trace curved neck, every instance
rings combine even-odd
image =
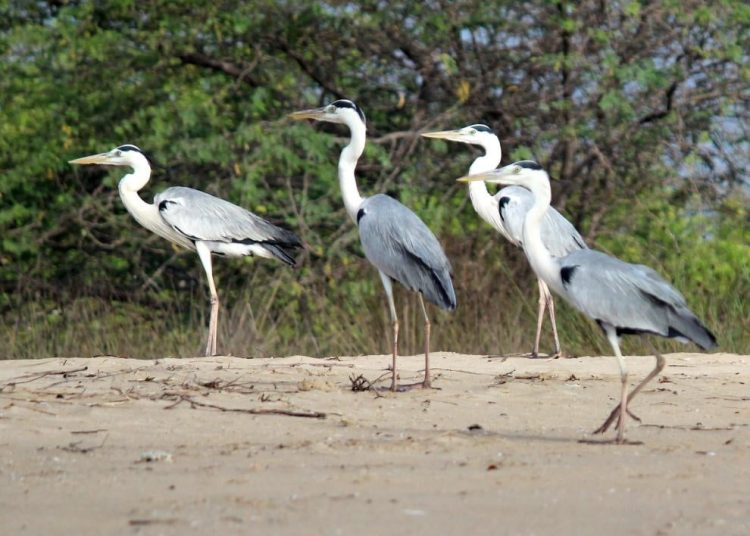
[[[338,165],[338,173],[339,183],[346,211],[352,220],[356,223],[357,219],[357,213],[363,200],[358,191],[354,172],[356,167],[357,162],[364,150],[366,141],[366,128],[363,122],[358,121],[347,124],[350,130],[351,139],[349,144],[342,150]]]
[[[127,191],[136,192],[142,189],[150,181],[151,169],[149,163],[145,158],[134,159],[129,165],[133,168],[133,172],[124,176],[120,181],[118,186],[121,191],[125,190]]]
[[[475,210],[482,219],[494,226],[497,219],[496,214],[497,208],[497,204],[494,198],[489,192],[484,181],[476,181],[468,183],[469,196]],[[470,167],[469,174],[474,174],[491,171],[498,167],[501,160],[502,154],[499,140],[495,137],[494,142],[489,142],[481,146],[485,149],[485,154],[475,159]]]
[[[168,231],[155,205],[146,202],[138,195],[138,191],[144,187],[150,180],[151,169],[147,161],[132,163],[133,172],[124,176],[118,183],[118,188],[121,199],[125,207],[138,223],[155,233],[167,238]]]
[[[541,228],[542,222],[551,202],[551,188],[548,180],[539,180],[527,186],[533,195],[534,203],[527,213],[524,221],[523,234],[523,247],[529,261],[535,273],[551,287],[559,293],[564,292],[558,268],[558,264],[544,244],[541,237]]]

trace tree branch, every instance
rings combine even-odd
[[[286,54],[287,56],[295,61],[302,71],[306,74],[321,87],[338,99],[347,98],[343,93],[330,84],[321,76],[307,63],[303,57],[291,49],[286,42],[281,41],[277,41],[278,49]]]
[[[666,103],[665,109],[655,112],[650,113],[639,120],[639,124],[643,125],[644,124],[658,120],[666,116],[671,112],[673,105],[673,98],[679,83],[674,81],[667,90],[665,95]]]
[[[181,54],[177,56],[184,64],[188,64],[206,68],[232,76],[238,80],[254,87],[261,85],[250,73],[254,66],[250,65],[246,65],[242,66],[228,61],[215,59],[201,53],[193,52]]]

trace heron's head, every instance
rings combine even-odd
[[[289,113],[289,117],[296,120],[311,119],[327,122],[351,125],[358,122],[365,125],[366,121],[364,113],[358,105],[350,100],[340,99],[320,108],[310,109]]]
[[[469,182],[482,181],[490,183],[508,185],[518,185],[526,187],[530,189],[536,185],[545,183],[549,184],[549,177],[546,171],[537,162],[528,160],[523,160],[491,171],[464,176],[458,179],[459,182]]]
[[[126,144],[117,147],[107,152],[88,156],[69,161],[72,164],[86,165],[95,164],[103,165],[136,167],[144,164],[148,165],[149,160],[140,148],[130,144]]]
[[[482,124],[474,124],[455,130],[438,131],[423,133],[420,135],[430,138],[441,139],[486,147],[498,143],[498,138],[489,126]]]

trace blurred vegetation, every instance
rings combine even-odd
[[[434,313],[433,348],[469,352],[519,352],[532,348],[537,286],[522,255],[478,219],[454,178],[464,174],[476,152],[461,146],[420,139],[416,132],[486,122],[499,133],[508,161],[530,157],[539,160],[553,175],[553,202],[577,224],[592,245],[629,261],[647,263],[671,279],[718,337],[723,351],[750,352],[750,245],[748,116],[750,108],[750,8],[744,0],[700,1],[382,1],[338,2],[153,0],[41,1],[0,2],[0,307],[5,357],[113,354],[131,356],[196,355],[203,346],[209,297],[198,259],[142,229],[123,209],[115,187],[123,169],[71,168],[67,160],[133,142],[161,163],[143,194],[146,199],[168,185],[188,185],[227,198],[299,233],[307,245],[295,270],[257,259],[218,260],[214,268],[223,303],[219,350],[237,355],[325,355],[388,352],[387,309],[378,277],[362,256],[355,228],[345,216],[336,180],[336,160],[347,133],[340,127],[290,123],[287,112],[343,97],[356,100],[367,113],[370,142],[357,170],[362,195],[385,191],[412,207],[440,237],[454,265],[459,307],[455,314]],[[610,350],[595,326],[563,304],[559,306],[563,349],[576,354]],[[417,299],[398,291],[404,352],[420,352],[421,322]],[[625,350],[643,350],[636,339]]]

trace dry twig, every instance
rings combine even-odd
[[[242,413],[256,415],[282,415],[295,417],[323,419],[327,416],[325,412],[313,412],[292,410],[276,409],[240,408],[229,408],[208,403],[198,401],[189,396],[180,394],[174,403],[164,408],[171,409],[183,402],[188,402],[192,408],[199,407],[214,409],[224,412],[229,412]]]
[[[30,376],[22,376],[16,379],[12,380],[0,387],[0,393],[8,387],[14,387],[19,384],[28,383],[53,375],[62,375],[65,377],[69,374],[84,371],[88,369],[88,366],[79,367],[79,368],[64,370],[48,371],[28,377]]]

